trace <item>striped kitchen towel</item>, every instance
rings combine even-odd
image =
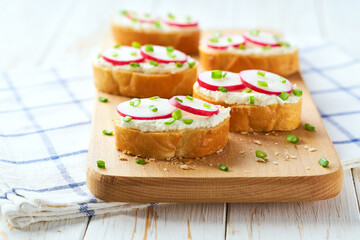
[[[16,227],[24,227],[34,222],[66,219],[110,212],[117,212],[135,208],[149,206],[149,204],[119,203],[108,203],[95,198],[86,187],[86,166],[94,89],[91,72],[87,71],[56,69],[5,72],[0,75],[0,212]],[[300,55],[303,76],[319,109],[332,140],[345,168],[360,166],[360,77],[358,73],[360,62],[330,43],[326,43],[315,46],[303,48]]]

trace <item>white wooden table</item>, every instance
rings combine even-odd
[[[221,1],[209,0],[195,1],[191,0],[173,1],[90,1],[84,0],[74,1],[68,0],[56,1],[36,0],[32,1],[20,0],[10,1],[0,0],[0,70],[4,71],[12,69],[72,65],[90,65],[90,59],[103,43],[109,34],[109,17],[118,9],[136,9],[141,6],[145,11],[162,14],[173,13],[187,13],[200,19],[202,28],[241,28],[257,26],[271,28],[299,37],[308,35],[322,39],[328,39],[339,44],[342,48],[360,58],[360,45],[355,43],[360,42],[360,19],[358,13],[360,1],[351,0],[343,1],[300,1],[294,2],[286,0],[276,1]],[[360,191],[360,168],[344,171],[344,187],[340,195],[333,199],[317,202],[295,203],[257,203],[221,204],[187,204],[171,205],[130,211],[120,214],[111,214],[54,222],[48,222],[35,224],[24,230],[15,229],[0,215],[0,239],[172,239],[359,239],[360,227],[359,207]]]

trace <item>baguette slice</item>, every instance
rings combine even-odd
[[[226,104],[225,102],[221,102],[215,101],[209,97],[202,94],[194,87],[193,92],[193,96],[208,102],[226,107],[231,107],[230,116],[231,114],[230,123],[230,131],[235,132],[271,131],[275,130],[282,131],[288,131],[296,129],[299,125],[301,121],[301,114],[302,98],[296,103],[274,104],[265,106],[251,105]]]
[[[298,50],[296,50],[292,53],[282,54],[271,54],[267,55],[263,54],[238,54],[226,51],[207,51],[206,46],[202,45],[199,48],[200,61],[203,67],[206,70],[218,69],[226,71],[235,72],[239,72],[243,70],[252,69],[260,69],[271,72],[281,75],[286,76],[290,75],[299,71],[299,65]]]
[[[112,67],[101,66],[95,62],[93,62],[94,79],[96,88],[100,91],[112,94],[133,97],[139,97],[144,98],[154,96],[158,96],[164,98],[169,98],[175,95],[186,95],[192,93],[192,86],[196,80],[197,70],[197,65],[180,72],[172,74],[148,74],[136,72],[118,70]]]
[[[129,45],[129,47],[134,40],[142,44],[150,44],[166,46],[172,46],[176,49],[189,54],[194,54],[198,53],[198,47],[200,36],[200,31],[199,29],[191,31],[184,30],[165,32],[167,31],[147,31],[141,30],[126,26],[122,26],[116,23],[112,23],[112,30],[116,44]]]
[[[118,117],[114,120],[115,130],[115,141],[117,149],[125,153],[149,158],[166,159],[176,157],[194,158],[203,156],[214,153],[226,146],[228,140],[229,122],[229,117],[218,125],[210,128],[190,129],[172,131],[162,132],[143,132],[136,129],[126,128],[122,127],[120,123],[121,119]]]

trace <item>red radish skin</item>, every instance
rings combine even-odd
[[[132,62],[136,62],[139,63],[144,61],[144,58],[140,53],[139,49],[128,46],[122,46],[119,48],[113,48],[105,49],[102,53],[102,58],[106,61],[115,65],[124,65],[128,64]],[[115,51],[118,55],[117,57],[113,57],[111,54]],[[133,56],[132,57],[131,52],[137,52],[137,56]]]
[[[211,48],[216,49],[222,50],[226,49],[230,47],[235,47],[236,49],[239,45],[244,44],[245,44],[246,40],[241,36],[239,36],[233,35],[235,36],[230,35],[226,35],[224,36],[220,36],[222,37],[218,38],[220,43],[212,43],[209,41],[208,40],[207,46]],[[228,37],[229,38],[232,38],[234,42],[231,43],[227,42]]]
[[[244,35],[243,36],[246,41],[262,46],[263,46],[279,47],[280,46],[278,42],[274,40],[272,41],[262,41],[259,39],[253,36],[247,32],[246,32],[242,34]],[[269,33],[260,32],[259,35],[261,34],[262,35],[266,34],[266,37],[270,37],[267,35],[271,35],[274,39],[274,35]]]
[[[159,63],[166,63],[164,64],[171,63],[177,63],[175,62],[185,63],[187,60],[188,56],[184,53],[180,51],[176,50],[175,49],[172,53],[176,55],[176,58],[172,58],[167,55],[167,52],[166,47],[163,46],[153,45],[154,52],[146,52],[145,49],[145,45],[140,48],[141,54],[145,59],[157,61]]]
[[[141,100],[140,106],[134,107],[129,104],[131,100],[124,102],[120,103],[117,107],[117,112],[118,112],[120,116],[124,117],[129,116],[133,119],[136,120],[153,120],[171,118],[172,116],[172,112],[174,112],[177,108],[169,104],[168,100],[160,98],[155,100],[151,100],[146,98]],[[149,107],[150,105],[154,105],[158,108],[158,112],[152,112]]]
[[[187,112],[197,115],[204,116],[211,116],[216,114],[219,112],[219,108],[215,105],[193,97],[193,101],[189,100],[184,96],[173,96],[169,101],[169,103],[175,107]],[[207,109],[202,105],[207,104],[211,105],[210,109]],[[175,99],[177,98],[183,101],[182,103]]]
[[[268,72],[261,70],[244,70],[239,73],[240,78],[245,87],[249,88],[257,92],[269,95],[278,95],[282,93],[283,92],[291,93],[293,89],[293,87],[292,83],[288,80],[284,78],[286,81],[286,83],[280,83],[281,79],[280,81],[281,76],[278,75],[270,72]],[[268,88],[262,87],[255,85],[255,81],[257,84],[257,80],[267,80],[269,86]],[[263,78],[256,73],[259,71],[266,73],[265,78]],[[267,75],[271,77],[271,80],[267,79]],[[280,86],[277,91],[276,89],[276,85]],[[277,81],[279,82],[274,82]],[[273,85],[275,86],[270,86]]]
[[[173,21],[166,19],[164,19],[163,22],[168,25],[170,26],[174,26],[183,28],[190,27],[196,27],[198,26],[198,22],[184,23]]]
[[[239,74],[230,72],[227,72],[227,74],[225,78],[219,79],[211,79],[211,72],[213,71],[207,71],[199,74],[197,79],[199,86],[212,91],[219,91],[219,89],[218,89],[220,86],[225,88],[229,91],[235,91],[244,89],[246,87],[242,82],[240,79]],[[225,72],[224,70],[223,73]]]

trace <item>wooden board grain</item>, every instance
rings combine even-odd
[[[87,176],[87,183],[89,188],[95,196],[108,201],[139,202],[265,202],[308,201],[326,199],[336,196],[341,191],[343,180],[343,171],[338,157],[324,126],[319,113],[300,74],[289,76],[289,80],[303,90],[303,103],[302,122],[299,128],[291,132],[301,138],[298,144],[288,143],[284,138],[289,132],[261,133],[250,134],[230,133],[228,145],[220,152],[201,159],[180,159],[169,161],[163,161],[147,160],[146,165],[139,165],[135,163],[136,157],[126,155],[116,150],[113,136],[107,136],[102,133],[103,129],[114,130],[113,121],[116,115],[116,106],[122,101],[128,100],[128,98],[101,93],[96,94],[110,99],[108,103],[95,102],[90,143]],[[256,162],[255,150],[264,150],[268,155],[269,161],[265,163]],[[319,157],[326,157],[330,162],[328,167],[324,168],[318,164]],[[306,131],[303,126],[307,122],[316,126],[316,131],[312,132]],[[105,160],[107,169],[99,169],[96,164],[96,160]],[[220,163],[229,167],[229,172],[220,171],[217,167]],[[317,149],[311,153],[305,146]],[[185,170],[181,168],[185,165],[191,169]]]

